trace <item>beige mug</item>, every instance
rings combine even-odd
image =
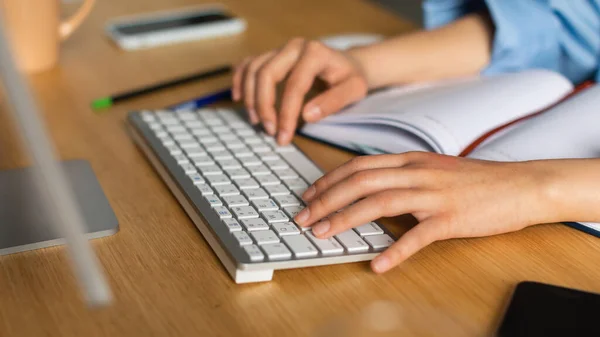
[[[0,0],[0,13],[4,16],[0,21],[4,22],[15,58],[20,69],[27,72],[39,72],[53,67],[58,60],[60,42],[70,36],[89,14],[96,0],[85,0],[76,13],[64,21],[60,21],[60,0]]]

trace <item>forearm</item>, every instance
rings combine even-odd
[[[552,160],[543,162],[547,168],[548,178],[540,182],[542,197],[542,201],[546,206],[548,217],[545,222],[577,221],[588,222],[600,222],[600,159],[571,159],[569,160]]]
[[[369,88],[373,89],[395,84],[400,84],[457,77],[477,74],[488,64],[490,57],[491,44],[493,36],[493,26],[486,14],[472,14],[441,28],[430,31],[420,31],[399,36],[374,45],[353,49],[349,53],[362,67],[368,82]]]

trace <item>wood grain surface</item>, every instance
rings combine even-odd
[[[365,262],[276,272],[272,283],[235,285],[205,241],[123,129],[126,111],[167,106],[229,85],[229,76],[196,83],[132,100],[97,115],[88,108],[93,98],[227,63],[235,63],[243,57],[273,48],[296,36],[316,37],[347,32],[370,32],[391,35],[412,29],[409,24],[367,2],[356,0],[226,0],[221,2],[248,21],[248,31],[238,36],[203,42],[194,42],[125,53],[114,46],[103,34],[103,26],[110,17],[195,4],[192,0],[106,0],[98,2],[89,20],[62,46],[60,64],[50,71],[28,77],[61,159],[83,158],[89,160],[119,220],[120,232],[113,236],[92,241],[115,295],[114,305],[90,310],[83,303],[63,248],[57,247],[0,257],[0,336],[316,336],[324,332],[330,336],[355,336],[362,330],[354,329],[348,334],[326,332],[338,328],[333,322],[357,324],[360,311],[381,300],[396,307],[390,319],[398,319],[402,336],[488,336],[494,331],[515,284],[523,280],[535,280],[600,292],[600,240],[557,224],[538,226],[515,233],[486,238],[437,242],[387,274],[376,277]],[[0,170],[24,166],[28,163],[12,130],[5,105],[0,106]],[[294,141],[327,171],[349,159],[351,154],[299,137]],[[414,224],[409,216],[383,221],[398,235]]]

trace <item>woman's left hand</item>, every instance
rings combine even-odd
[[[554,173],[544,161],[509,163],[493,162],[454,157],[424,152],[411,152],[402,154],[357,157],[317,180],[302,196],[308,206],[294,218],[301,227],[312,226],[313,233],[319,238],[327,238],[379,218],[411,213],[420,223],[407,232],[395,243],[371,262],[372,269],[378,273],[387,271],[434,241],[453,238],[486,236],[519,230],[529,225],[546,222],[552,218],[552,207],[546,196],[548,185]]]

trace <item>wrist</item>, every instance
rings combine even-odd
[[[346,54],[352,63],[353,62],[358,71],[365,80],[367,84],[369,91],[381,87],[377,85],[377,80],[374,76],[374,72],[371,65],[370,66],[371,53],[368,46],[362,46],[360,47],[354,47],[347,50]]]
[[[538,196],[542,207],[543,217],[541,222],[545,223],[571,221],[600,222],[600,197],[598,192],[600,188],[600,162],[596,159],[586,160],[570,159],[568,160],[549,160],[529,162],[538,166],[538,172],[542,172],[543,178],[538,181]]]

